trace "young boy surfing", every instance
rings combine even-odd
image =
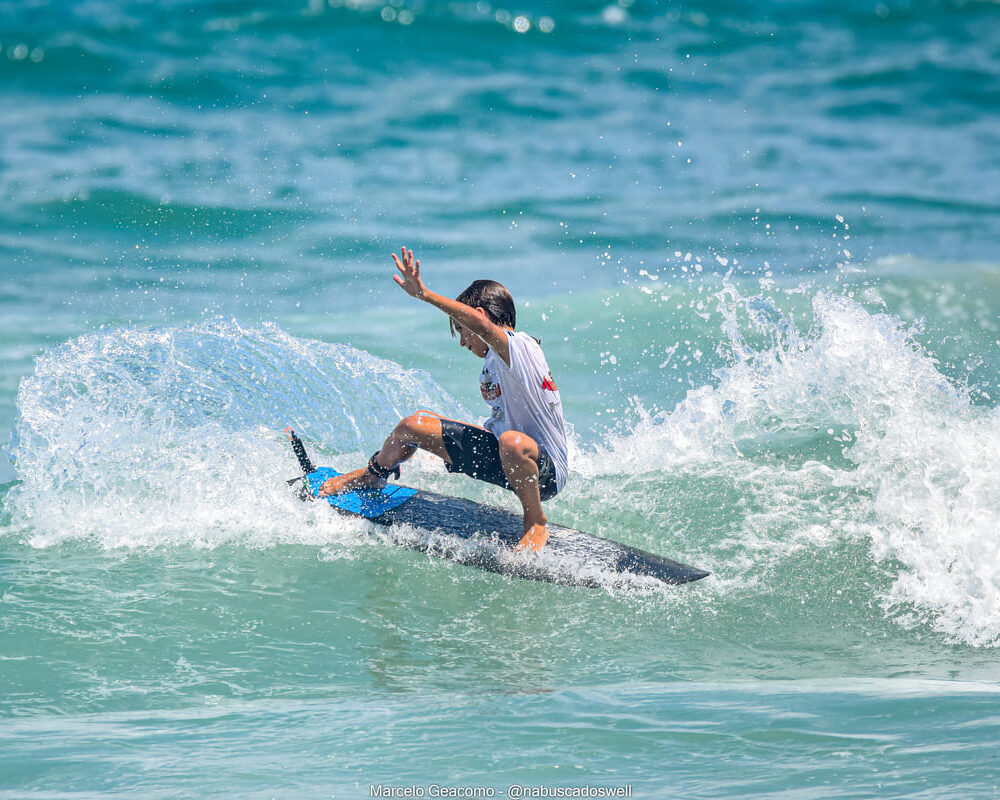
[[[496,281],[476,280],[454,300],[429,291],[420,277],[420,260],[414,260],[413,252],[403,247],[400,256],[391,255],[400,274],[392,278],[406,293],[437,308],[449,316],[452,333],[458,335],[461,346],[485,360],[479,386],[492,414],[482,427],[447,419],[428,411],[418,411],[400,422],[365,467],[325,481],[317,494],[321,497],[385,485],[389,475],[399,476],[399,465],[421,448],[443,459],[449,472],[458,472],[514,490],[523,506],[524,536],[514,549],[538,552],[549,537],[542,501],[553,497],[565,486],[568,470],[567,446],[560,396],[538,341],[524,332],[515,332],[516,314],[512,295]]]

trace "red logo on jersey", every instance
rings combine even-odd
[[[549,372],[547,376],[542,380],[541,387],[545,390],[554,392],[558,391],[557,387],[553,379],[551,372]]]

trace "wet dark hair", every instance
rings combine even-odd
[[[514,329],[516,325],[516,312],[513,299],[509,291],[500,283],[490,280],[475,280],[456,297],[456,301],[474,308],[482,308],[490,320],[497,325]],[[452,335],[455,336],[455,324],[453,320],[449,320]]]

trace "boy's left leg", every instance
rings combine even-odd
[[[538,445],[532,437],[516,431],[507,431],[499,437],[500,458],[507,478],[521,502],[524,515],[524,535],[514,550],[530,550],[537,553],[548,541],[547,518],[542,507],[539,484],[539,470],[538,463],[540,454]]]
[[[442,439],[441,418],[431,412],[419,411],[402,420],[390,434],[373,458],[376,467],[386,473],[411,457],[417,449],[423,449],[443,459],[446,463],[450,463],[450,457]],[[376,488],[385,483],[385,479],[374,474],[367,468],[361,468],[330,479],[323,483],[317,496],[323,497],[366,488]]]

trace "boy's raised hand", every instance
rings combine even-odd
[[[393,276],[393,280],[409,295],[419,299],[423,298],[427,290],[420,276],[420,260],[414,260],[413,251],[407,249],[404,245],[401,249],[402,259],[393,252],[392,257],[398,270],[402,274]]]

